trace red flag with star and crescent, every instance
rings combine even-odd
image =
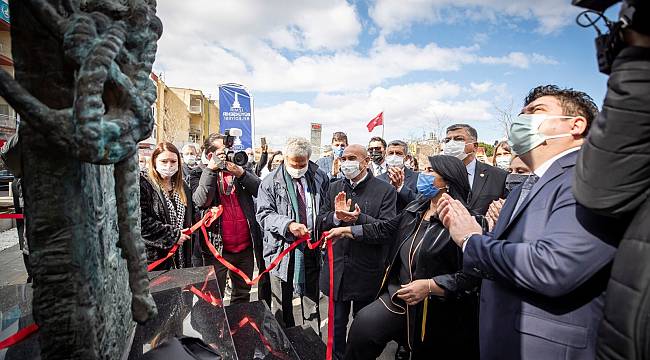
[[[371,132],[373,131],[376,126],[384,125],[383,124],[383,112],[380,112],[378,115],[371,120],[370,121],[367,125],[368,131]]]

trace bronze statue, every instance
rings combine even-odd
[[[0,94],[19,113],[26,220],[34,278],[34,318],[41,328],[42,358],[119,358],[120,354],[111,355],[124,344],[103,344],[106,331],[122,342],[127,329],[103,329],[112,326],[130,326],[119,311],[123,305],[120,298],[123,263],[112,257],[110,241],[119,230],[118,246],[127,265],[133,319],[142,323],[156,314],[155,304],[149,293],[144,246],[140,236],[140,215],[138,175],[137,144],[151,134],[154,122],[151,106],[156,100],[156,87],[149,79],[163,25],[155,14],[156,0],[12,0],[10,5],[16,81],[5,71],[0,71]],[[115,323],[106,322],[106,317],[115,317]],[[81,340],[78,336],[89,336],[91,340]]]

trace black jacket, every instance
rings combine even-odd
[[[397,194],[392,185],[375,178],[369,170],[366,178],[353,189],[349,180],[341,179],[330,184],[329,193],[319,215],[320,226],[322,230],[328,230],[334,227],[342,226],[366,224],[394,218],[396,213],[396,200]],[[354,300],[369,301],[374,299],[379,286],[388,255],[389,248],[387,244],[372,245],[353,241],[337,241],[334,246],[334,286],[335,300],[340,301]],[[358,204],[361,210],[358,220],[353,224],[341,222],[338,226],[334,222],[334,201],[337,194],[341,191],[345,192],[348,199],[352,199],[352,204]],[[320,288],[327,296],[329,293],[329,269],[327,256],[325,258],[320,277]]]
[[[171,220],[168,208],[164,199],[164,195],[160,189],[151,183],[146,173],[141,172],[140,179],[141,230],[142,237],[145,243],[147,262],[150,263],[164,257],[180,237],[180,230],[174,228],[171,224]],[[191,239],[184,242],[182,247],[177,252],[174,256],[158,266],[155,270],[159,270],[170,269],[174,264],[177,268],[182,267],[190,267],[192,263],[191,259],[193,247],[193,242]],[[184,183],[184,190],[189,206],[186,206],[184,228],[191,227],[194,215],[191,193],[188,186]]]
[[[445,290],[445,297],[430,296],[427,300],[426,327],[424,344],[427,348],[436,347],[436,355],[446,358],[451,355],[460,359],[474,358],[478,352],[478,318],[476,296],[480,279],[462,272],[462,251],[452,240],[447,229],[435,218],[430,218],[431,224],[425,233],[421,247],[418,253],[413,279],[432,279]],[[384,278],[377,294],[385,292],[390,281],[399,281],[400,261],[400,249],[414,234],[422,217],[429,207],[430,200],[419,198],[391,220],[362,225],[362,236],[354,229],[355,239],[349,241],[373,244],[383,243],[388,240],[392,244],[389,257],[389,264],[384,273]],[[409,332],[410,346],[415,349],[422,347],[421,336],[425,301],[409,308]]]
[[[470,198],[468,202],[469,208],[477,215],[485,215],[491,203],[495,200],[506,197],[505,181],[507,176],[507,172],[499,168],[477,161]]]
[[[409,204],[414,200],[415,200],[418,194],[417,187],[418,173],[408,168],[404,167],[404,173],[405,177],[403,185],[401,190],[397,194],[397,213],[401,212]],[[378,176],[377,178],[384,181],[390,183],[389,177],[387,172]]]
[[[259,225],[255,220],[255,216],[256,212],[253,198],[257,196],[259,187],[261,180],[254,174],[247,170],[242,177],[236,179],[234,183],[234,187],[240,207],[247,218],[254,249],[261,249],[262,245],[262,234]],[[197,167],[190,173],[190,184],[194,188],[192,197],[194,202],[199,210],[204,210],[220,204],[218,192],[219,171],[214,171],[206,167]],[[200,241],[200,248],[203,256],[212,256],[206,246],[204,241]],[[218,233],[220,220],[208,230]]]
[[[650,359],[650,203],[648,199],[650,186],[650,49],[629,47],[622,50],[614,63],[608,83],[608,90],[602,111],[591,128],[589,136],[582,149],[577,162],[574,183],[574,193],[578,203],[603,214],[616,217],[621,221],[631,221],[616,254],[606,294],[604,318],[599,331],[597,354],[597,359]]]

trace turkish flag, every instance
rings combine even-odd
[[[369,132],[372,132],[375,127],[381,125],[383,125],[383,112],[381,112],[368,123],[367,126]]]

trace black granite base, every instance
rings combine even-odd
[[[304,325],[306,326],[298,326],[287,329],[284,331],[301,360],[323,360],[326,356],[326,344],[324,344],[322,340],[310,326]]]
[[[286,335],[270,311],[266,303],[262,301],[249,302],[251,303],[234,304],[226,307],[226,312],[232,335],[239,359],[300,359]]]
[[[218,352],[224,360],[229,359],[237,359],[234,342],[230,334],[230,329],[212,267],[199,267],[150,273],[150,289],[158,309],[158,314],[157,318],[136,327],[135,335],[129,356],[129,360],[135,360],[170,337],[186,336],[199,338]],[[205,295],[206,300],[191,291],[192,287]]]

